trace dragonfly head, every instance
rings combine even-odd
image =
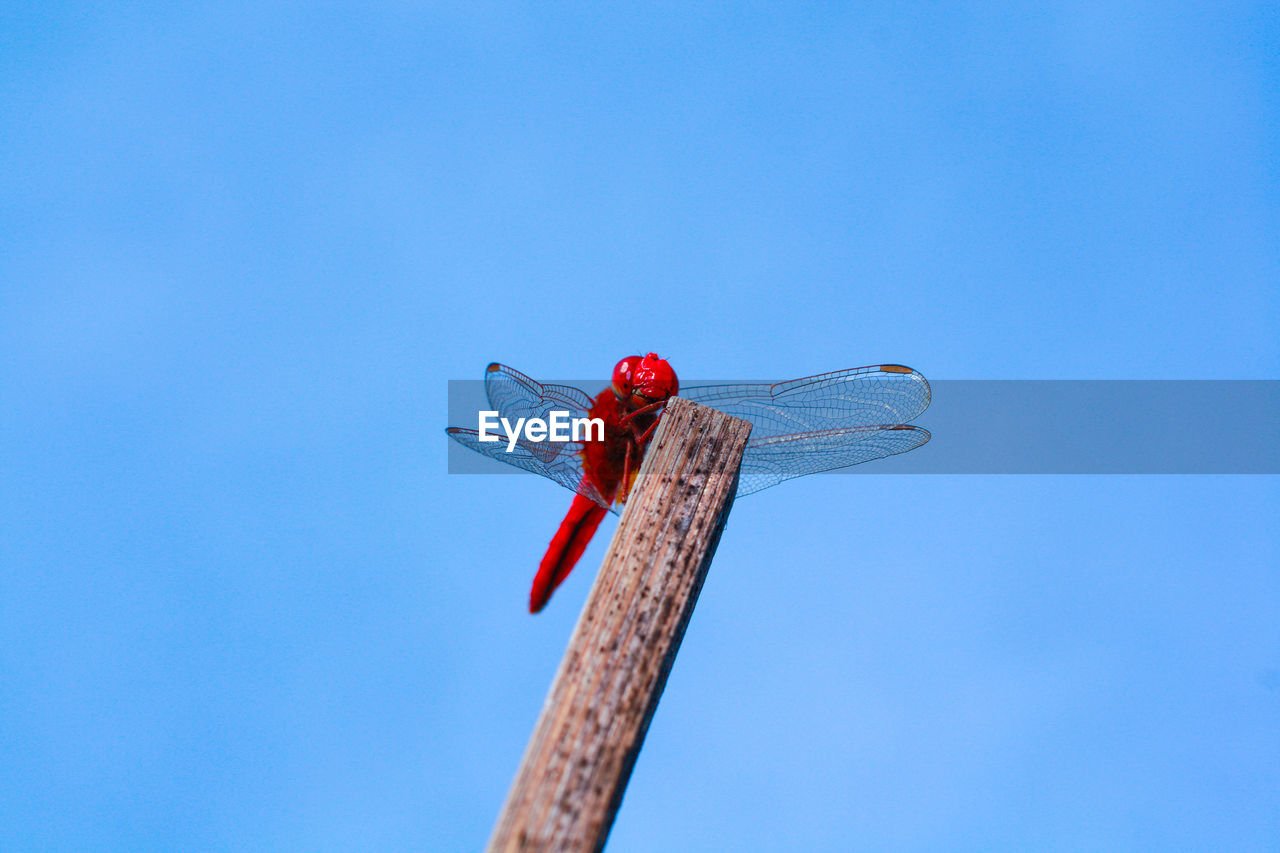
[[[664,401],[678,392],[679,383],[675,373],[667,361],[652,353],[642,356],[629,356],[618,362],[613,371],[612,389],[617,399],[631,408],[639,408],[658,401]]]

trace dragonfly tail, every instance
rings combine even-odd
[[[534,579],[530,597],[530,613],[537,613],[545,606],[554,591],[565,579],[581,556],[607,511],[589,498],[582,495],[576,495],[567,515],[553,538]]]

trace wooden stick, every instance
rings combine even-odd
[[[591,853],[602,849],[704,580],[736,491],[739,467],[751,424],[683,399],[672,398],[647,451],[633,491],[569,643],[488,846],[489,853]]]

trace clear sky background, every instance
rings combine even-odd
[[[487,837],[612,527],[612,519],[543,615],[525,613],[529,580],[571,496],[540,478],[446,475],[446,380],[476,378],[493,359],[546,378],[600,375],[624,354],[657,350],[686,377],[781,379],[890,360],[939,379],[1270,378],[1280,377],[1280,84],[1277,17],[1271,4],[781,4],[114,4],[8,4],[0,21],[0,842],[3,850],[479,850]],[[744,500],[735,509],[613,831],[609,851],[1280,849],[1280,491],[1273,476],[924,476],[806,477]]]

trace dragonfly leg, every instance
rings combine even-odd
[[[640,446],[645,446],[649,441],[656,430],[660,422],[660,417],[654,421],[642,435],[638,437],[637,442]]]
[[[625,504],[629,493],[631,474],[633,443],[628,441],[626,447],[622,479],[619,487],[618,498],[618,503]]]
[[[627,423],[639,415],[651,413],[665,406],[666,400],[657,400],[647,405],[630,412],[619,420],[620,425]]]
[[[636,449],[639,450],[645,447],[655,431],[660,420],[661,414],[660,408],[665,406],[666,400],[654,402],[635,411],[620,419],[619,423],[629,423],[636,445]],[[633,419],[638,415],[654,412],[658,411],[653,422],[643,432]]]

